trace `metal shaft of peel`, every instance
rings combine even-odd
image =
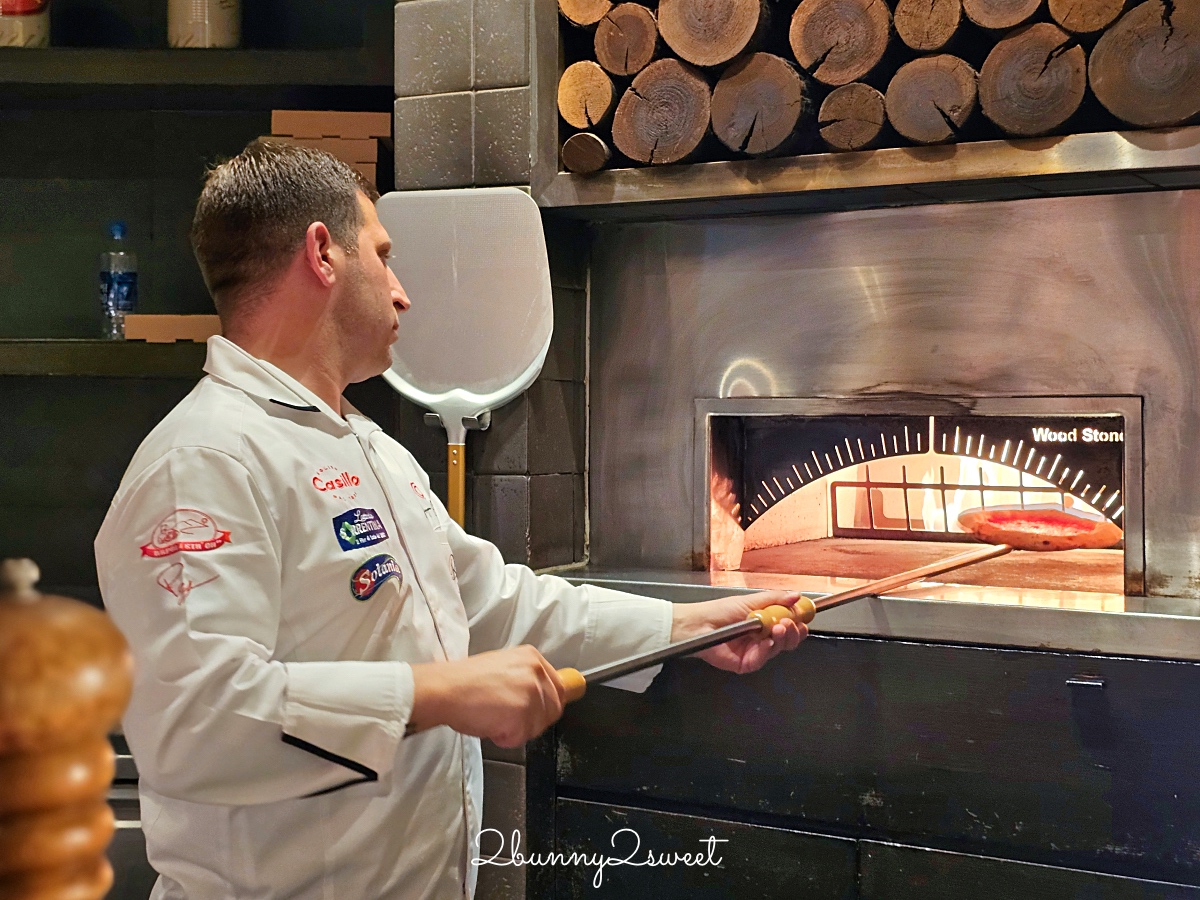
[[[589,685],[604,683],[664,662],[721,644],[743,635],[759,631],[762,627],[756,619],[748,619],[696,637],[669,645],[657,651],[634,656],[606,665],[583,671],[581,675]],[[857,600],[900,588],[934,575],[940,574],[1000,556],[1013,550],[1005,544],[979,548],[936,562],[814,600],[817,613]]]
[[[587,670],[581,673],[588,684],[601,684],[681,656],[700,651],[729,641],[742,635],[757,632],[762,628],[756,619],[748,619],[696,637],[675,643],[656,651],[631,657],[606,665]]]
[[[934,575],[942,574],[1006,554],[1014,548],[1004,545],[989,545],[914,569],[868,583],[864,585],[814,600],[814,605],[818,613],[856,600],[901,588]]]

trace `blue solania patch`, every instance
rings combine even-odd
[[[350,581],[351,592],[356,600],[365,601],[374,595],[387,580],[394,578],[401,581],[402,575],[401,570],[397,562],[390,554],[380,554],[370,559],[355,571]]]
[[[333,528],[338,541],[344,552],[374,545],[387,539],[388,535],[384,526],[375,510],[366,508],[354,508],[332,519]]]

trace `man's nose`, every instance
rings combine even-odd
[[[399,302],[402,309],[406,310],[411,307],[411,302],[394,272],[389,268],[390,291],[393,302]]]

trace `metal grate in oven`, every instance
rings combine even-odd
[[[832,481],[829,491],[833,537],[939,541],[972,541],[975,537],[963,530],[952,531],[952,514],[957,521],[956,509],[976,508],[975,504],[958,503],[959,498],[978,495],[978,508],[1000,505],[988,502],[988,495],[1016,496],[1021,509],[1032,503],[1055,502],[1065,510],[1067,497],[1075,496],[1070,491],[1051,485],[1030,485],[1025,483],[1025,473],[1018,470],[1019,484],[989,484],[982,469],[979,483],[970,484],[946,481],[945,467],[939,466],[937,482],[909,481],[906,466],[901,467],[902,481],[876,481],[871,478],[870,466],[866,464],[864,480]],[[864,498],[868,521],[867,528],[841,525],[838,510],[848,499],[857,509]],[[1117,524],[1123,516],[1124,507],[1120,506],[1115,511],[1102,513]],[[903,507],[903,518],[886,516],[883,509]],[[929,506],[923,501],[930,496],[936,497],[933,517],[925,517]],[[922,499],[919,517],[914,517],[913,493]],[[848,492],[851,497],[838,499],[841,492]],[[1107,506],[1120,495],[1115,491]],[[894,501],[890,504],[886,502],[889,494]]]

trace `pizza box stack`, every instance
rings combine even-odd
[[[351,166],[372,184],[377,184],[377,161],[379,157],[379,140],[391,138],[392,113],[367,112],[280,110],[274,110],[272,114],[272,139],[287,141],[325,151]]]

